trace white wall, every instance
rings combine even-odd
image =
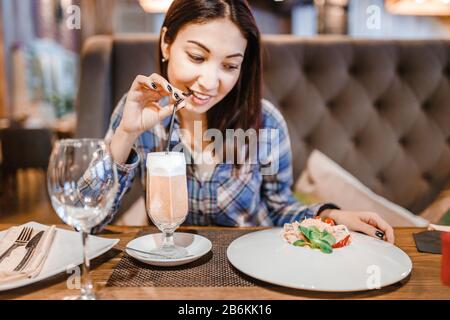
[[[34,39],[34,34],[31,7],[31,0],[23,0],[17,1],[5,0],[1,0],[1,12],[2,16],[1,18],[3,31],[5,68],[6,76],[6,89],[10,98],[9,101],[9,106],[7,106],[7,114],[12,115],[13,97],[13,91],[12,84],[13,80],[12,59],[11,55],[13,46],[17,44],[24,44],[28,43]]]
[[[297,6],[292,12],[291,22],[292,24],[292,33],[299,36],[313,36],[317,34],[317,28],[316,11],[313,5],[308,6]]]
[[[418,38],[424,39],[429,38],[450,38],[450,26],[445,24],[441,19],[436,17],[416,16],[409,16],[393,15],[386,12],[384,8],[384,0],[351,0],[349,5],[348,22],[349,36],[360,38],[409,39]],[[301,36],[313,36],[317,34],[316,27],[316,9],[312,6],[297,6],[292,13],[292,33]],[[375,11],[379,11],[379,26],[370,23]]]
[[[349,35],[354,37],[375,38],[397,38],[402,39],[423,38],[437,38],[450,37],[450,27],[446,26],[438,17],[414,16],[393,15],[388,13],[384,10],[384,0],[354,0],[350,2],[349,13]],[[367,20],[370,19],[376,10],[379,10],[380,14],[379,16],[380,20],[379,28],[375,28],[367,25]]]
[[[113,25],[114,33],[155,33],[159,34],[161,28],[164,20],[165,14],[161,13],[146,13],[137,2],[128,2],[121,0],[116,0],[113,21]]]

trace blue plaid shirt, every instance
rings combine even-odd
[[[265,164],[271,161],[277,162],[277,171],[269,175],[262,173],[262,164],[242,166],[237,174],[232,164],[221,162],[217,164],[212,174],[208,179],[199,179],[194,164],[187,164],[188,203],[189,211],[184,224],[195,225],[248,226],[282,226],[295,220],[313,217],[326,208],[337,208],[331,204],[317,204],[308,206],[301,203],[294,197],[291,190],[293,183],[291,151],[290,141],[286,123],[280,112],[268,100],[262,100],[262,129],[278,129],[277,140],[271,137],[262,139],[259,143],[265,151],[269,150],[266,156],[270,158],[259,162]],[[145,190],[146,166],[146,154],[150,152],[162,151],[166,144],[170,117],[149,131],[144,132],[135,142],[134,146],[125,164],[118,164],[119,190],[115,199],[113,207],[105,220],[96,230],[100,229],[112,221],[125,194],[130,188],[135,177],[139,176]],[[111,117],[110,128],[106,136],[105,140],[109,141],[121,120],[126,99],[125,95],[119,102]],[[174,129],[171,139],[171,146],[180,143],[179,131],[180,123],[176,114],[174,121]],[[86,185],[95,185],[92,180],[100,178],[95,176],[94,171],[89,171],[86,177]],[[273,159],[274,155],[269,152],[276,149],[278,155],[277,159]]]

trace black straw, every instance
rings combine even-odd
[[[175,113],[179,104],[185,100],[183,99],[181,99],[177,101],[173,107],[172,115],[172,119],[170,121],[169,133],[169,137],[167,140],[166,153],[170,151],[170,141],[172,137],[173,123],[175,119]],[[192,94],[192,91],[187,92],[189,93],[184,93],[183,91],[183,96],[188,97]]]
[[[180,99],[175,103],[172,115],[169,131],[168,141],[167,142],[166,148],[166,152],[167,154],[170,150],[170,144],[173,128],[174,121],[175,115],[176,110],[178,106],[184,99]]]

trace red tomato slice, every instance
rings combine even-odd
[[[317,217],[314,217],[314,219],[320,220],[325,223],[330,224],[328,225],[334,226],[336,225],[333,219],[332,219],[328,217],[323,219],[319,216],[315,216]]]
[[[349,244],[350,236],[351,235],[347,235],[345,238],[338,242],[333,245],[332,248],[341,248]]]
[[[328,218],[328,217],[324,219],[324,222],[332,226],[336,225],[335,224],[334,220],[330,218]]]

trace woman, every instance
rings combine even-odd
[[[176,111],[174,131],[170,141],[180,143],[194,155],[199,154],[213,160],[208,164],[198,164],[188,165],[187,172],[189,200],[189,213],[185,223],[204,225],[215,224],[229,226],[281,226],[285,223],[319,215],[324,218],[328,217],[352,230],[361,232],[394,243],[393,229],[374,212],[346,212],[331,204],[304,205],[295,200],[291,192],[292,180],[291,149],[286,124],[281,114],[268,101],[261,99],[261,74],[260,35],[246,0],[175,0],[168,11],[160,34],[160,74],[142,75],[137,76],[126,96],[122,98],[112,116],[110,130],[106,138],[110,141],[111,153],[119,168],[120,190],[113,209],[103,225],[111,221],[124,195],[138,171],[145,183],[145,153],[163,150],[167,139],[168,125],[175,103],[183,98]],[[264,174],[263,160],[252,166],[226,163],[222,157],[208,149],[202,134],[196,136],[194,130],[205,131],[212,128],[217,129],[225,135],[227,129],[245,130],[274,129],[278,131],[277,139],[260,139],[259,143],[269,150],[279,150],[269,156],[277,165],[275,172]],[[224,154],[228,153],[230,140],[225,140]],[[164,107],[159,103],[165,96],[169,104]]]

